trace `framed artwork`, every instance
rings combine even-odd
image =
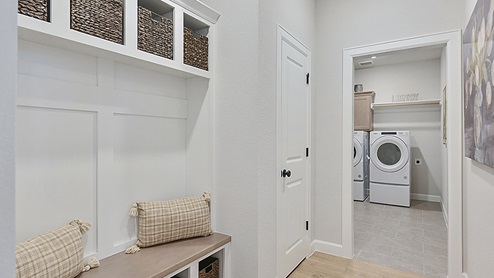
[[[464,126],[465,148],[465,156],[488,166],[494,167],[494,106],[493,102],[494,58],[493,44],[494,36],[494,1],[488,0],[478,0],[471,17],[466,27],[463,37],[463,55],[462,59],[463,63],[464,99]]]
[[[447,103],[446,96],[446,85],[443,89],[442,108],[442,126],[443,140],[443,144],[446,145],[447,145],[447,132],[446,134],[447,129],[447,125],[446,108],[447,107],[446,104]]]

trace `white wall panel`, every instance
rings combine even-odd
[[[103,106],[111,105],[113,98],[111,94],[101,94],[97,87],[88,86],[88,85],[43,78],[39,77],[23,75],[19,75],[18,78],[19,81],[17,99],[17,104],[31,106],[47,106],[78,110],[89,110],[93,111]]]
[[[19,40],[19,47],[18,72],[21,74],[41,77],[50,79],[61,80],[78,83],[97,86],[97,59],[96,57],[66,50],[43,45],[28,41],[23,40]]]
[[[186,195],[193,195],[203,193],[200,191],[207,191],[211,192],[212,188],[207,185],[212,184],[212,163],[210,163],[212,156],[212,138],[208,135],[212,129],[212,125],[209,121],[212,111],[209,104],[212,100],[210,95],[208,95],[208,89],[209,81],[202,78],[192,78],[187,80],[187,103],[188,107],[187,124],[187,188]],[[212,197],[213,202],[217,199],[213,191]]]
[[[25,41],[21,41],[18,77],[19,81],[17,100],[19,114],[18,125],[18,163],[17,206],[18,210],[17,242],[55,228],[75,218],[81,218],[94,224],[87,237],[86,254],[103,258],[121,251],[135,242],[136,232],[135,219],[128,217],[129,208],[135,201],[164,200],[198,194],[212,189],[211,136],[212,129],[208,79],[197,78],[186,87],[186,79],[125,64],[120,64],[111,59],[91,56]],[[194,185],[187,191],[187,175],[193,175],[190,179]],[[188,121],[188,109],[192,109],[192,120]],[[189,107],[188,96],[193,100]],[[187,161],[192,161],[189,170]]]
[[[117,89],[126,90],[163,96],[173,97],[185,99],[185,80],[182,78],[172,76],[125,64],[119,63],[115,63],[115,82],[114,87]]]
[[[17,122],[16,141],[17,145],[16,194],[16,221],[17,241],[23,241],[40,234],[61,226],[74,219],[79,219],[87,221],[94,225],[89,231],[85,254],[96,252],[96,191],[97,187],[96,172],[96,113],[43,108],[19,107],[17,111]]]
[[[121,114],[130,114],[154,116],[187,119],[187,100],[178,98],[173,98],[153,95],[143,94],[127,91],[117,91],[117,95],[114,100],[114,112]]]
[[[164,118],[116,114],[114,118],[114,174],[117,191],[114,195],[115,199],[119,200],[114,210],[115,216],[118,220],[118,228],[115,232],[115,245],[126,243],[136,238],[136,220],[128,216],[128,212],[134,202],[140,201],[165,200],[183,197],[185,193],[185,169],[186,165],[185,156],[186,149],[185,126],[185,120]]]

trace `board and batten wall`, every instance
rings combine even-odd
[[[411,153],[410,161],[411,173],[411,188],[412,198],[421,198],[439,202],[442,194],[443,180],[442,172],[446,169],[446,165],[442,165],[441,147],[442,143],[441,110],[439,105],[417,106],[383,107],[374,109],[374,131],[393,131],[406,130],[410,131]],[[433,59],[429,60],[417,61],[396,64],[370,67],[355,70],[354,82],[363,84],[365,90],[375,91],[375,103],[392,102],[395,95],[419,93],[418,100],[437,100],[441,98],[442,90],[440,86],[440,59]],[[415,165],[415,159],[422,159],[422,165]]]
[[[2,35],[2,40],[0,60],[0,156],[0,211],[2,212],[0,218],[0,268],[2,277],[15,277],[15,166],[15,110],[17,74],[17,1],[0,1],[0,31]]]
[[[93,225],[87,234],[85,246],[85,256],[93,255],[102,258],[123,250],[134,243],[137,235],[137,221],[128,215],[132,203],[139,201],[166,200],[200,194],[204,191],[211,191],[211,138],[209,113],[208,80],[200,78],[186,79],[126,64],[110,59],[40,44],[24,40],[19,40],[17,120],[16,223],[16,235],[19,242],[58,227],[74,219],[81,219],[89,222]],[[190,171],[194,176],[189,178]]]
[[[489,167],[472,160],[472,159],[464,157],[463,162],[463,264],[463,270],[470,278],[481,277],[491,277],[494,272],[493,256],[494,244],[492,237],[494,229],[494,218],[488,215],[494,210],[494,204],[491,197],[494,196],[494,168]],[[463,28],[466,28],[469,19],[477,1],[473,0],[466,0]]]
[[[462,28],[463,24],[459,18],[464,18],[464,0],[450,2],[446,0],[432,1],[423,0],[413,1],[395,1],[389,0],[368,2],[355,0],[337,0],[333,1],[317,0],[316,5],[316,52],[317,58],[315,62],[315,138],[314,184],[315,188],[314,200],[315,216],[315,238],[333,246],[337,249],[342,242],[342,216],[342,202],[341,175],[342,171],[341,158],[341,136],[342,124],[341,120],[343,113],[351,113],[342,109],[342,94],[351,92],[342,92],[342,50],[346,48],[355,47],[447,31]]]

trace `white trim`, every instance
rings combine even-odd
[[[463,278],[469,278],[467,273],[463,272],[462,274]]]
[[[341,244],[337,244],[329,242],[318,240],[313,240],[311,244],[311,253],[318,252],[320,252],[337,256],[344,257],[343,248]]]
[[[211,23],[216,23],[220,16],[220,14],[216,11],[207,5],[199,1],[193,0],[169,0],[172,2],[186,9],[207,20]]]
[[[350,257],[353,249],[353,208],[352,163],[351,149],[354,141],[350,139],[353,134],[353,95],[348,93],[353,91],[353,78],[354,72],[353,59],[357,57],[434,45],[446,47],[448,71],[446,81],[448,89],[448,123],[452,123],[447,129],[448,145],[448,209],[447,213],[449,226],[448,233],[448,273],[451,278],[461,278],[462,270],[462,190],[463,132],[462,121],[463,113],[461,83],[461,30],[457,30],[435,34],[347,49],[343,49],[343,68],[342,103],[344,112],[342,116],[342,154],[341,158],[342,168],[342,248],[346,257]]]
[[[437,195],[433,195],[414,193],[410,193],[411,199],[425,201],[441,203],[441,197]]]

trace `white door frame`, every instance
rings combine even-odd
[[[342,131],[342,178],[342,238],[343,256],[353,258],[353,188],[352,165],[353,139],[353,88],[354,70],[353,59],[363,56],[426,46],[438,45],[446,47],[447,71],[446,79],[448,91],[447,111],[448,123],[447,135],[448,141],[447,153],[448,157],[448,214],[449,219],[448,238],[448,278],[462,277],[462,171],[463,149],[463,121],[461,59],[461,30],[447,32],[388,42],[343,50],[343,78],[342,95],[343,102]]]
[[[311,50],[300,41],[288,32],[285,28],[278,24],[277,29],[277,91],[276,100],[277,104],[276,127],[276,142],[277,146],[276,171],[277,180],[276,185],[276,238],[277,242],[276,255],[276,272],[278,277],[280,270],[280,259],[278,255],[279,246],[278,241],[279,239],[278,234],[281,229],[281,222],[282,216],[281,207],[283,180],[279,174],[282,170],[282,124],[282,93],[281,89],[282,75],[281,71],[282,67],[282,42],[285,41],[303,52],[308,54],[308,65],[309,73],[311,70]],[[311,232],[313,225],[311,219],[311,167],[312,155],[309,155],[307,162],[308,166],[307,183],[307,218],[310,224],[309,228],[307,250],[307,257],[310,253],[310,243],[312,239]],[[309,93],[308,108],[308,145],[310,151],[311,149],[312,116],[311,86],[309,81],[308,89]]]

